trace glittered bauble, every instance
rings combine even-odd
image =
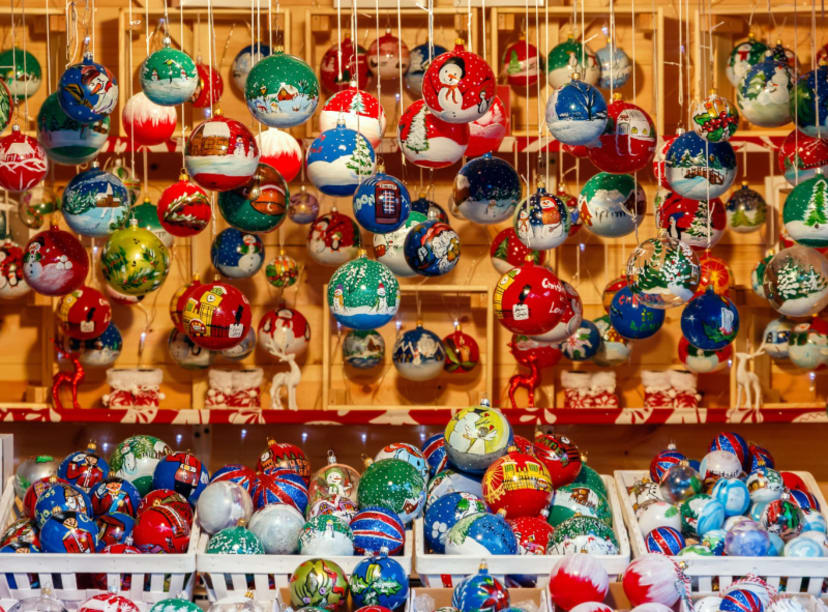
[[[645,546],[648,553],[659,553],[671,556],[678,554],[685,546],[685,539],[679,531],[671,527],[663,526],[650,531],[645,538]]]
[[[80,340],[92,339],[101,335],[107,328],[111,320],[111,307],[108,301],[98,290],[87,286],[83,286],[62,296],[58,302],[56,309],[56,314],[62,330],[67,336]]]
[[[380,506],[385,507],[397,513],[405,525],[421,514],[425,500],[425,481],[417,468],[405,461],[398,459],[390,458],[380,460],[373,463],[364,471],[360,479],[358,489],[358,503],[361,509],[371,506]]]
[[[510,598],[509,592],[501,582],[489,574],[483,561],[477,574],[466,577],[455,586],[452,595],[452,607],[461,612],[497,612],[503,610],[509,610]]]
[[[496,93],[496,79],[492,70],[483,58],[464,49],[462,44],[456,44],[454,49],[435,58],[427,67],[423,80],[422,91],[425,104],[438,118],[450,123],[468,123],[482,117],[488,110]]]
[[[300,512],[304,514],[308,503],[308,489],[303,478],[292,470],[285,468],[274,468],[259,476],[260,483],[253,501],[257,509],[261,508],[268,504],[275,503],[286,503],[294,506]]]
[[[91,168],[74,176],[63,191],[61,212],[70,228],[81,235],[93,237],[106,237],[123,226],[129,214],[129,195],[122,182],[114,174],[102,171],[95,161]]]
[[[321,133],[313,142],[308,150],[306,159],[308,178],[323,194],[334,196],[348,196],[353,195],[360,183],[374,172],[376,156],[373,148],[364,136],[340,123],[337,127]]]
[[[238,188],[248,183],[258,168],[260,153],[252,134],[241,122],[218,114],[197,125],[188,137],[185,148],[185,166],[188,173],[197,184],[206,189],[217,191],[226,191]]]
[[[534,446],[537,457],[547,469],[552,479],[554,487],[558,488],[572,482],[578,474],[582,465],[581,457],[578,448],[567,436],[555,434],[546,434],[537,432],[534,439]]]
[[[188,293],[182,314],[182,324],[185,331],[195,344],[210,350],[220,350],[233,347],[241,342],[246,335],[251,323],[251,313],[250,304],[246,296],[234,286],[221,282],[200,284]]]
[[[446,48],[428,41],[417,46],[410,50],[409,59],[409,65],[404,77],[406,88],[412,93],[413,97],[418,99],[422,97],[422,85],[426,69],[433,59],[448,51]]]
[[[736,160],[732,145],[726,142],[712,143],[704,140],[694,132],[685,132],[674,140],[666,154],[665,167],[666,178],[671,190],[686,198],[695,199],[709,199],[716,198],[726,192],[734,181],[736,173]]]
[[[151,231],[168,249],[173,245],[174,237],[163,226],[160,221],[158,213],[158,209],[149,199],[145,199],[142,203],[132,207],[129,214],[129,220],[136,219],[138,227]]]
[[[208,534],[213,534],[225,528],[237,525],[240,520],[248,521],[253,511],[253,503],[247,491],[240,485],[231,481],[219,481],[208,484],[204,489],[199,497],[196,507],[200,527]]]
[[[224,90],[224,83],[219,71],[209,65],[200,62],[196,63],[197,79],[197,85],[190,99],[192,106],[196,108],[207,108],[218,102]]]
[[[200,608],[194,603],[185,599],[169,598],[167,599],[163,599],[154,604],[150,609],[150,612],[199,612]]]
[[[515,210],[513,222],[515,231],[519,239],[529,248],[535,250],[546,250],[555,248],[564,242],[569,235],[571,222],[569,212],[563,200],[539,187],[536,192],[519,203]]]
[[[355,46],[349,36],[345,35],[339,45],[335,44],[328,48],[322,58],[319,71],[321,84],[324,90],[330,94],[348,89],[352,82],[356,82],[359,89],[364,89],[368,81],[367,51],[359,45]]]
[[[417,166],[433,169],[448,167],[462,158],[470,142],[470,125],[465,123],[449,123],[440,119],[427,108],[422,100],[415,100],[405,111],[400,118],[397,133],[398,144],[406,160]]]
[[[386,265],[396,276],[407,277],[415,276],[416,272],[406,262],[404,250],[405,240],[411,229],[427,220],[426,216],[419,212],[412,210],[401,226],[395,231],[384,233],[375,233],[373,237],[373,247],[376,260]]]
[[[828,141],[818,138],[813,138],[797,130],[793,130],[785,138],[777,153],[777,168],[784,173],[786,179],[791,185],[795,185],[814,176],[817,169],[822,168],[823,172],[828,172]]]
[[[400,376],[408,380],[417,381],[425,381],[434,379],[442,372],[445,362],[445,349],[439,336],[433,332],[422,327],[420,322],[416,327],[400,334],[395,342],[392,352],[392,360],[395,367]]]
[[[407,265],[418,274],[425,276],[439,276],[447,273],[454,269],[460,258],[460,238],[456,231],[446,224],[435,220],[428,220],[412,227],[405,239],[403,251]]]
[[[243,232],[235,228],[227,228],[216,236],[211,247],[211,260],[214,266],[226,277],[236,279],[252,277],[261,267],[264,262],[264,245],[260,237],[256,234]]]
[[[80,242],[71,233],[60,230],[55,225],[37,234],[27,243],[23,257],[23,275],[27,283],[38,293],[51,296],[62,295],[80,287],[87,275],[89,267],[89,260],[86,251]]]
[[[709,287],[703,294],[694,297],[683,309],[681,319],[681,327],[683,335],[687,338],[691,345],[703,350],[710,350],[715,351],[723,348],[734,340],[739,329],[739,315],[738,310],[731,300],[725,296],[718,295]]]
[[[234,227],[246,232],[269,232],[279,227],[284,220],[289,196],[288,188],[284,179],[274,167],[260,162],[254,174],[248,183],[236,189],[220,193],[218,199],[219,210],[227,222]]]
[[[258,325],[259,342],[270,354],[278,357],[284,355],[299,355],[307,349],[311,333],[307,319],[298,311],[285,307],[271,309],[264,314]]]
[[[765,268],[763,284],[764,293],[773,308],[784,316],[799,317],[816,314],[828,304],[828,259],[815,250],[801,245],[797,245],[785,249],[774,255]]]
[[[560,347],[565,357],[573,361],[585,361],[597,354],[601,344],[601,337],[597,327],[592,321],[586,320],[582,320],[581,324],[573,333],[561,342]]]
[[[673,606],[683,594],[684,587],[680,575],[680,570],[674,561],[663,555],[650,553],[635,559],[628,565],[623,574],[622,581],[624,591],[633,606],[651,602],[663,604],[667,606]]]
[[[556,324],[546,332],[537,335],[533,335],[531,339],[542,342],[561,342],[565,340],[577,331],[581,324],[583,316],[583,305],[580,297],[574,287],[565,281],[560,281],[565,290],[567,299],[564,305],[562,315]]]
[[[633,69],[632,61],[625,51],[608,40],[606,45],[596,52],[596,56],[599,63],[601,72],[598,84],[602,89],[617,89],[623,87],[631,77]]]
[[[57,90],[59,103],[65,114],[79,122],[86,123],[99,120],[110,114],[116,107],[118,99],[118,84],[110,70],[104,66],[93,61],[91,53],[87,51],[84,55],[82,62],[69,66],[60,77]]]
[[[358,512],[351,521],[350,526],[353,533],[353,543],[356,554],[377,554],[383,549],[387,549],[388,554],[398,554],[403,548],[405,540],[405,532],[403,523],[398,514],[389,508],[381,506],[369,506]]]
[[[452,188],[451,198],[465,218],[476,223],[485,224],[495,224],[507,219],[513,212],[521,196],[521,182],[515,169],[505,160],[487,154],[466,163],[456,175]]]
[[[791,109],[791,115],[795,117],[798,129],[810,137],[822,138],[828,136],[828,104],[825,99],[828,95],[828,65],[819,65],[816,69],[799,76],[790,101]]]
[[[572,79],[573,75],[577,73],[584,82],[594,85],[598,83],[601,71],[597,58],[589,46],[577,41],[571,37],[555,46],[549,53],[547,59],[548,83],[551,87],[557,88],[563,86]]]
[[[500,231],[491,242],[490,253],[492,265],[498,273],[503,274],[514,268],[522,265],[526,260],[527,256],[531,256],[535,264],[542,265],[546,257],[545,252],[530,250],[519,238],[513,226]]]
[[[203,369],[209,367],[212,361],[213,353],[209,350],[195,344],[188,335],[178,329],[172,329],[168,338],[168,351],[170,356],[176,364],[184,368],[197,369]]]
[[[493,153],[499,150],[502,142],[509,130],[509,117],[504,104],[499,96],[495,97],[489,109],[483,116],[468,124],[469,130],[468,146],[464,154],[468,157],[477,157],[489,153]],[[462,126],[464,124],[453,124]]]
[[[361,226],[373,233],[386,233],[394,231],[401,227],[409,215],[410,211],[410,197],[407,189],[402,181],[390,175],[380,171],[370,177],[359,185],[353,197],[353,204],[354,216]]]
[[[154,468],[152,489],[166,489],[175,491],[186,497],[193,506],[209,481],[209,474],[199,459],[190,453],[178,452],[164,456]]]
[[[268,263],[265,269],[265,273],[268,281],[272,286],[283,290],[294,285],[298,279],[299,273],[298,264],[294,258],[281,252]]]
[[[792,69],[784,62],[767,56],[764,60],[757,63],[747,71],[744,77],[737,87],[737,103],[743,117],[753,124],[762,127],[778,127],[790,122],[792,117],[790,100],[794,92]]]
[[[682,527],[683,533],[689,537],[701,537],[708,531],[722,528],[725,516],[724,506],[716,499],[706,494],[701,493],[692,496],[684,501],[680,507]]]
[[[643,220],[646,207],[646,197],[642,188],[631,175],[601,172],[591,177],[584,185],[578,198],[580,212],[579,219],[585,228],[599,236],[608,237],[620,237],[632,233]]]
[[[212,210],[209,198],[204,190],[188,180],[187,175],[182,175],[178,181],[165,189],[161,195],[158,204],[158,217],[163,227],[172,235],[182,237],[192,236],[203,230],[209,222],[212,216]]]
[[[520,40],[510,44],[504,49],[501,61],[501,74],[505,74],[507,82],[512,86],[518,88],[527,88],[536,85],[542,70],[541,59],[537,47],[529,43],[523,35]]]
[[[598,365],[606,367],[615,367],[629,361],[632,350],[631,343],[625,338],[619,334],[611,324],[609,315],[603,315],[593,321],[600,335],[601,342],[597,352],[592,356],[592,360]]]
[[[246,45],[238,52],[233,60],[231,67],[231,74],[234,86],[241,92],[244,92],[247,80],[252,67],[260,62],[264,58],[270,56],[272,52],[270,46],[262,42],[254,42],[256,43]]]
[[[476,367],[479,362],[480,354],[479,346],[474,338],[464,332],[459,327],[442,339],[446,354],[445,371],[452,373],[467,373],[472,371]]]
[[[763,197],[757,192],[750,188],[747,182],[743,182],[741,188],[735,191],[728,200],[726,204],[727,223],[730,229],[738,233],[748,233],[758,230],[765,222],[767,215],[767,205]],[[791,233],[791,228],[786,225],[786,229]],[[790,195],[785,202],[791,201]]]
[[[224,529],[213,535],[208,542],[205,552],[211,554],[258,555],[264,554],[264,547],[259,538],[244,526],[233,526]]]
[[[483,477],[483,496],[490,510],[499,514],[501,510],[505,512],[505,518],[513,518],[519,516],[534,516],[549,505],[554,493],[551,477],[545,466],[537,458],[514,450],[495,460],[487,469]]]
[[[642,339],[650,337],[660,329],[664,321],[665,315],[665,310],[648,307],[642,301],[632,290],[629,286],[625,286],[616,293],[612,300],[609,311],[610,321],[612,325],[621,336],[631,339]]]
[[[288,132],[274,128],[268,128],[256,134],[255,139],[260,151],[260,164],[265,164],[275,169],[287,183],[292,181],[301,171],[303,153],[299,142]]]
[[[828,364],[828,356],[826,356],[824,347],[828,342],[828,323],[823,319],[815,317],[808,322],[795,325],[790,333],[790,338],[788,348],[788,357],[795,366],[807,370],[814,370]]]
[[[666,236],[650,239],[640,244],[632,253],[627,263],[626,273],[631,290],[645,306],[664,309],[680,305],[690,300],[697,288],[700,279],[698,260],[689,246],[680,240]]]
[[[811,247],[828,247],[828,180],[821,174],[817,174],[813,177],[803,181],[796,185],[786,198],[783,207],[783,220],[785,228],[792,239],[799,244]]]
[[[602,171],[618,174],[635,172],[644,168],[652,161],[655,151],[657,136],[655,126],[649,115],[637,105],[623,101],[619,98],[611,102],[607,107],[607,122],[602,134],[588,146],[589,159]]]
[[[319,100],[319,81],[310,66],[298,57],[277,51],[254,65],[247,76],[246,84],[244,89],[247,106],[254,118],[268,126],[282,128],[295,127],[305,122],[313,115]]]
[[[427,544],[433,552],[441,554],[445,552],[445,543],[448,532],[458,521],[467,516],[478,513],[483,513],[487,511],[483,500],[467,492],[455,492],[442,496],[427,507],[424,518],[424,536]]]
[[[131,295],[143,295],[158,289],[167,277],[170,261],[168,248],[150,231],[132,225],[124,229],[120,229],[111,234],[104,245],[101,255],[102,274],[109,285],[121,292]]]
[[[20,246],[8,239],[7,239],[0,244],[0,299],[7,300],[15,299],[29,292],[31,288],[25,280],[23,276],[23,251]]]
[[[36,57],[29,52],[17,47],[3,50],[0,54],[0,79],[8,88],[16,103],[20,103],[34,94],[39,89],[42,78],[41,66]]]
[[[90,123],[83,123],[69,117],[61,108],[57,98],[57,93],[52,93],[42,104],[37,116],[37,127],[38,141],[49,159],[60,164],[76,165],[90,161],[105,144],[109,133],[110,120],[108,116]],[[2,115],[2,88],[0,88],[0,118]]]
[[[592,145],[607,127],[607,104],[597,88],[583,81],[573,79],[553,91],[546,104],[546,124],[553,137],[562,143],[570,145]]]
[[[702,100],[697,102],[691,112],[693,128],[697,134],[707,141],[713,143],[728,141],[738,128],[739,118],[738,112],[728,99],[719,95],[714,91]]]
[[[764,59],[768,46],[755,38],[751,31],[748,40],[739,43],[731,50],[726,67],[726,75],[731,84],[735,87],[738,87],[749,70]]]
[[[40,527],[40,540],[44,552],[65,554],[94,553],[96,549],[98,531],[95,521],[83,512],[65,511],[59,511],[49,516]]]
[[[491,555],[517,555],[517,540],[511,528],[504,518],[498,515],[487,513],[477,513],[466,516],[458,521],[449,530],[446,536],[445,545],[446,554],[482,557],[487,557]]]
[[[260,455],[257,461],[257,471],[266,474],[279,469],[287,469],[299,475],[306,484],[310,477],[310,462],[304,452],[295,444],[278,442],[268,437],[266,449]]]
[[[169,40],[165,40],[165,46],[149,55],[143,62],[139,73],[141,86],[148,99],[156,104],[166,106],[174,106],[182,104],[190,100],[199,84],[199,78],[195,62],[184,52],[169,46]]]
[[[47,171],[47,157],[44,149],[35,138],[26,135],[21,132],[19,126],[14,125],[10,134],[0,139],[0,187],[11,192],[19,192],[29,190],[43,180]]]
[[[348,584],[346,575],[340,566],[329,560],[315,558],[303,562],[292,572],[289,584],[290,596],[290,605],[296,608],[304,606],[313,606],[331,611],[335,611],[343,608],[347,600]]]
[[[584,516],[575,516],[560,524],[556,529],[551,538],[547,547],[547,554],[567,556],[577,553],[585,553],[595,555],[619,555],[619,547],[616,535],[606,523],[594,517]]]
[[[400,301],[399,283],[386,265],[379,262],[371,260],[363,255],[339,267],[330,278],[328,285],[328,304],[334,317],[340,324],[353,329],[368,330],[380,327],[392,319],[398,310]]]
[[[495,315],[499,322],[507,329],[515,333],[534,335],[545,333],[558,323],[563,314],[568,298],[566,291],[561,282],[549,269],[526,261],[521,267],[512,269],[502,276],[498,282],[493,297]]]
[[[675,447],[671,445],[671,447],[657,453],[650,463],[650,477],[654,483],[659,483],[670,467],[679,463],[687,458],[681,453],[675,450]]]
[[[354,607],[369,605],[378,606],[383,606],[389,609],[395,609],[407,602],[408,592],[408,577],[400,563],[386,554],[381,554],[371,557],[367,557],[358,563],[354,568],[349,579],[349,588],[353,601]]]
[[[603,601],[607,594],[609,587],[609,579],[606,571],[600,561],[586,554],[578,553],[563,558],[556,563],[551,572],[549,580],[549,593],[555,605],[565,610],[570,610],[579,604],[587,602],[598,602]]]

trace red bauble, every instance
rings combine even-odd
[[[37,234],[27,243],[23,259],[23,274],[27,283],[36,291],[45,295],[55,296],[62,295],[80,287],[88,274],[89,260],[85,249],[75,236],[54,226]]]
[[[707,202],[689,199],[674,192],[665,192],[661,190],[656,198],[657,204],[655,212],[656,226],[666,230],[669,236],[680,240],[689,246],[698,249],[708,249],[716,245],[724,234],[727,222],[725,206],[721,199],[717,198],[710,200],[709,207]]]
[[[577,553],[564,557],[556,563],[551,572],[549,582],[549,593],[556,606],[565,610],[570,610],[580,604],[587,602],[602,602],[607,594],[609,586],[609,579],[606,571],[600,561],[590,555],[582,553]]]
[[[503,274],[516,267],[524,265],[527,255],[532,255],[535,264],[542,265],[546,257],[546,251],[533,251],[520,241],[513,227],[508,227],[497,234],[493,240],[490,249],[491,262],[497,272]]]
[[[439,118],[450,123],[468,123],[480,118],[486,113],[493,102],[496,92],[496,79],[491,67],[478,55],[464,50],[463,44],[457,44],[453,50],[442,54],[435,58],[425,71],[422,88],[422,96],[428,109]]]
[[[325,103],[319,115],[319,129],[321,133],[342,125],[362,134],[376,150],[379,147],[386,127],[386,116],[381,104],[376,97],[365,91],[354,88],[350,88],[332,95]]]
[[[260,153],[254,137],[248,128],[239,121],[219,115],[215,115],[196,126],[189,136],[185,148],[185,166],[192,179],[203,188],[216,191],[229,191],[243,186],[248,183],[258,168]]]
[[[323,56],[320,67],[320,81],[324,90],[330,94],[347,89],[352,81],[356,81],[358,89],[363,89],[367,86],[368,76],[367,53],[365,49],[357,45],[356,51],[350,38],[346,35],[338,47],[335,43],[328,49]],[[341,61],[338,49],[341,50]]]
[[[535,437],[534,443],[537,457],[546,467],[552,479],[555,489],[574,481],[582,467],[582,461],[579,449],[568,437],[558,434],[547,434],[538,432]]]
[[[106,592],[95,595],[87,600],[78,608],[78,612],[139,612],[139,609],[133,601],[115,593]]]
[[[561,144],[562,150],[567,153],[574,156],[574,157],[584,159],[588,157],[589,152],[588,148],[584,145],[575,145]]]
[[[191,525],[175,510],[171,507],[166,505],[159,505],[148,508],[139,515],[133,531],[133,544],[143,552],[154,553],[185,553],[188,547],[190,538]]]
[[[553,527],[543,518],[536,516],[522,516],[509,519],[506,520],[513,532],[518,542],[518,549],[520,554],[525,555],[545,555],[546,548],[550,538],[554,531]]]
[[[487,153],[493,153],[497,151],[509,130],[509,120],[505,106],[499,96],[495,96],[491,106],[485,115],[469,124],[469,135],[468,146],[465,152],[466,157],[478,157]]]
[[[199,62],[196,66],[199,80],[198,85],[191,99],[191,104],[197,108],[207,108],[217,104],[223,92],[223,80],[219,72],[210,66]]]
[[[243,293],[234,286],[223,282],[214,282],[199,285],[188,292],[182,315],[182,322],[185,332],[196,345],[211,350],[221,350],[234,347],[246,337],[250,327],[252,315],[249,301]]]
[[[494,513],[505,512],[506,519],[521,516],[536,516],[550,504],[554,493],[550,475],[542,463],[533,456],[514,450],[495,460],[487,469],[482,480],[482,492],[488,508]]]
[[[726,262],[721,258],[713,256],[708,253],[704,253],[699,259],[700,275],[700,280],[696,295],[703,293],[710,285],[716,294],[721,295],[727,295],[730,288],[733,285],[734,279],[733,273]]]
[[[372,42],[367,53],[368,68],[373,75],[381,79],[391,79],[400,78],[408,69],[410,57],[410,52],[406,44],[402,42],[387,29],[384,34]]]
[[[559,347],[559,343],[554,343],[538,340],[525,335],[513,334],[509,345],[510,350],[518,363],[528,367],[533,363],[540,368],[551,367],[557,364],[561,360],[562,353]],[[522,452],[527,452],[525,448]]]
[[[255,139],[260,151],[260,163],[270,165],[278,171],[287,183],[292,181],[298,174],[301,169],[303,154],[302,149],[298,141],[289,133],[280,129],[271,127],[264,130],[256,135]]]
[[[448,373],[467,373],[473,370],[479,362],[480,356],[479,346],[473,337],[458,328],[454,331],[443,338],[443,343],[446,350],[446,358],[444,368]]]
[[[210,221],[212,214],[210,200],[205,191],[187,179],[187,176],[182,174],[177,182],[171,185],[164,190],[158,202],[157,211],[160,223],[171,235],[182,237],[193,236],[203,230]]]
[[[534,336],[534,339],[544,342],[562,342],[574,334],[579,328],[583,320],[583,304],[579,294],[571,284],[565,281],[561,281],[567,294],[567,298],[564,310],[558,322],[549,330],[545,333],[540,335]]]
[[[189,284],[179,287],[173,295],[170,301],[169,308],[169,312],[172,323],[180,332],[185,333],[182,320],[182,314],[189,290],[201,284],[198,278],[194,278]]]
[[[567,293],[562,283],[549,269],[527,261],[518,268],[513,268],[501,277],[495,289],[493,299],[495,315],[500,323],[508,330],[519,334],[538,335],[547,332],[561,319],[568,300]]]
[[[311,464],[304,452],[296,445],[289,443],[281,443],[269,438],[267,442],[267,447],[260,456],[257,462],[257,471],[267,474],[276,469],[287,469],[301,476],[306,483],[309,483],[311,468]]]
[[[667,153],[673,143],[676,139],[683,131],[683,130],[675,135],[665,139],[655,155],[652,164],[653,174],[656,181],[661,188],[668,189],[670,188],[669,184],[666,179],[666,173],[665,166]]]
[[[529,439],[519,435],[514,435],[514,444],[518,449],[521,453],[533,456],[535,456],[535,449],[533,443]]]
[[[47,172],[47,159],[45,151],[35,138],[21,133],[19,126],[14,125],[10,134],[0,139],[0,187],[9,191],[18,192],[29,190],[42,181]]]
[[[448,167],[461,159],[467,150],[470,137],[470,128],[468,124],[454,124],[443,121],[431,113],[422,100],[417,100],[410,105],[400,118],[398,126],[398,143],[407,161],[417,166],[434,169]]]
[[[786,472],[780,472],[780,475],[786,488],[800,490],[805,492],[809,492],[807,486],[801,477],[794,473],[785,471]]]
[[[167,489],[156,489],[147,493],[142,499],[135,513],[136,518],[140,517],[147,509],[159,506],[168,506],[175,510],[186,522],[192,523],[194,516],[192,507],[183,495],[173,490]]]
[[[111,307],[108,301],[101,292],[88,286],[83,286],[61,297],[57,306],[56,313],[61,325],[61,329],[67,336],[81,340],[97,338],[105,332],[111,321]]]
[[[152,146],[163,143],[171,139],[175,130],[177,118],[175,107],[158,105],[152,101],[141,91],[130,97],[125,104],[122,111],[122,122],[128,141],[138,145]]]
[[[508,84],[517,88],[526,88],[537,84],[540,73],[540,61],[538,49],[523,37],[519,40],[506,46],[502,56],[501,74],[505,74]]]
[[[35,506],[38,497],[53,485],[59,483],[69,485],[70,483],[63,479],[52,476],[45,476],[31,483],[24,496],[23,503],[24,515],[29,518],[35,518]],[[55,478],[54,482],[51,478]]]
[[[683,583],[680,570],[674,561],[668,556],[658,553],[648,553],[634,560],[628,565],[623,574],[622,583],[624,591],[633,606],[654,602],[670,607],[674,605],[682,595]]]
[[[817,168],[822,168],[828,175],[828,140],[811,137],[798,130],[793,130],[788,134],[777,152],[777,161],[778,169],[785,174],[787,181],[794,185],[812,176]]]
[[[602,171],[621,174],[635,172],[644,168],[652,161],[655,150],[657,136],[653,122],[649,115],[638,106],[619,99],[608,104],[608,120],[607,127],[596,143],[588,148],[589,159]]]

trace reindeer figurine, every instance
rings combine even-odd
[[[51,392],[54,408],[59,411],[63,409],[63,405],[60,399],[60,393],[61,387],[65,384],[69,384],[72,395],[72,408],[77,409],[81,409],[78,399],[78,386],[85,376],[85,371],[79,360],[78,354],[74,352],[64,350],[57,341],[53,341],[57,351],[62,354],[71,361],[73,368],[72,373],[60,370],[54,374]]]
[[[537,362],[537,356],[533,354],[521,355],[519,358],[514,346],[511,342],[509,345],[510,349],[520,364],[529,368],[530,372],[527,376],[519,373],[512,376],[509,380],[508,395],[513,409],[518,409],[518,404],[515,398],[516,391],[520,388],[526,388],[528,393],[528,398],[527,407],[531,409],[535,407],[535,389],[538,385],[540,378],[540,369]]]
[[[736,366],[736,386],[737,384],[736,405],[732,408],[737,409],[744,407],[758,411],[762,400],[762,395],[761,386],[757,374],[748,370],[748,364],[751,360],[765,352],[761,346],[755,353],[736,352],[734,355]],[[744,404],[742,403],[744,395]]]
[[[296,364],[294,355],[278,352],[273,354],[279,358],[279,360],[288,364],[289,368],[288,372],[278,372],[273,376],[270,390],[271,400],[271,408],[279,410],[283,409],[281,398],[281,392],[283,388],[287,391],[287,399],[288,409],[293,411],[298,409],[296,398],[296,389],[301,379],[301,368]]]

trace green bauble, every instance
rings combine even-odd
[[[572,484],[583,484],[598,492],[606,498],[608,498],[608,492],[605,484],[599,474],[585,463],[582,463],[581,469]]]
[[[697,290],[700,279],[700,268],[698,258],[687,244],[675,238],[664,235],[643,241],[632,253],[627,263],[626,273],[631,290],[646,307],[665,309],[681,305],[689,301]]]
[[[171,598],[158,601],[150,608],[149,612],[201,612],[201,608],[196,604],[188,600],[177,598]]]
[[[59,104],[57,93],[52,93],[42,104],[37,116],[37,128],[38,140],[51,161],[67,165],[78,165],[92,160],[106,143],[110,129],[110,117],[106,116],[99,120],[89,123],[81,123],[65,114]],[[0,115],[2,115],[2,91],[0,91]]]
[[[0,52],[0,80],[4,81],[14,99],[16,104],[31,96],[39,89],[42,78],[41,65],[34,55],[19,48],[14,47]]]
[[[605,496],[593,489],[583,484],[569,484],[556,489],[553,502],[549,509],[548,523],[555,527],[576,515],[588,516],[597,518],[612,527],[612,519],[610,506]]]
[[[289,193],[287,184],[279,172],[268,164],[260,163],[250,181],[246,184],[236,189],[219,193],[218,204],[222,215],[229,224],[243,231],[250,232],[269,232],[279,227],[285,218]]]
[[[373,463],[365,470],[360,479],[358,489],[358,504],[361,510],[371,506],[381,506],[392,510],[397,513],[405,525],[421,514],[425,500],[425,481],[416,467],[406,461],[391,458],[380,460]]]
[[[154,103],[164,106],[174,106],[191,100],[199,83],[199,78],[195,63],[187,54],[179,50],[166,46],[148,56],[143,63],[140,70],[140,80],[144,94]]]
[[[129,218],[137,220],[137,226],[153,233],[168,248],[172,246],[174,238],[161,224],[158,215],[158,208],[147,199],[139,205],[132,207]]]
[[[235,526],[223,529],[213,535],[210,539],[206,549],[206,553],[211,554],[237,554],[241,555],[254,554],[265,554],[265,549],[260,539],[252,532],[245,527],[241,526]]]
[[[116,290],[131,295],[144,295],[160,287],[169,272],[169,251],[155,234],[148,230],[133,225],[129,227],[113,232],[105,244],[101,255],[102,273],[107,282]]]
[[[345,573],[340,566],[331,561],[315,558],[302,563],[296,568],[291,576],[289,585],[290,595],[290,604],[295,608],[306,606],[312,606],[331,611],[342,609],[346,605],[348,584]]]
[[[600,75],[600,67],[596,56],[592,50],[588,47],[570,37],[565,41],[557,45],[549,52],[547,60],[547,68],[550,87],[558,88],[568,83],[574,74],[578,73],[581,80],[592,85],[597,85]]]
[[[819,173],[813,177],[803,181],[796,185],[787,197],[783,207],[783,220],[785,228],[792,239],[801,245],[818,248],[828,246],[828,180]]]
[[[595,555],[618,554],[619,550],[618,541],[611,527],[598,518],[585,516],[575,516],[559,524],[550,539],[547,548],[547,554],[566,555],[581,552]]]
[[[251,114],[260,122],[271,127],[286,128],[298,126],[308,120],[313,114],[319,102],[319,82],[312,68],[299,58],[278,50],[254,65],[248,74],[245,91],[245,98]]]
[[[137,488],[142,497],[150,491],[155,467],[162,458],[172,453],[172,449],[163,441],[156,437],[145,435],[138,435],[126,439],[118,444],[112,453],[109,460],[110,469],[113,474],[129,481]]]
[[[336,320],[345,327],[360,330],[370,330],[378,328],[390,321],[397,312],[400,302],[399,283],[389,268],[383,263],[368,259],[362,251],[359,257],[343,264],[336,270],[329,281],[327,298],[330,309]]]

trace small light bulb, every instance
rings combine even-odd
[[[361,439],[363,444],[365,444],[367,441],[367,435],[364,431],[361,435]]]
[[[247,431],[246,429],[242,429],[241,432],[241,437],[243,441],[245,439],[247,435]]]
[[[728,367],[731,367],[732,365],[732,359],[728,359]]]
[[[397,320],[395,321],[396,331],[399,332],[402,326],[402,324],[400,320]]]
[[[302,441],[304,444],[307,440],[308,435],[307,432],[304,432],[301,435]]]
[[[177,446],[180,445],[181,442],[183,438],[182,434],[177,434],[176,437],[176,442]]]
[[[581,252],[584,252],[585,250],[585,243],[581,242],[583,243],[579,243],[579,248]]]
[[[813,381],[814,381],[816,376],[815,372],[810,372],[809,375],[810,380]]]

